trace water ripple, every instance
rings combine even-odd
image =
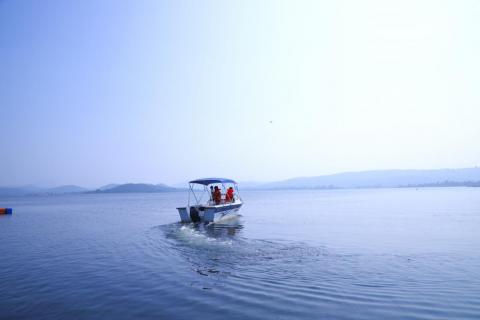
[[[182,282],[187,286],[204,290],[209,292],[210,299],[204,300],[195,295],[185,296],[183,290],[176,291],[179,296],[172,299],[182,299],[186,304],[196,303],[203,304],[219,300],[230,300],[245,306],[245,317],[256,318],[255,310],[261,310],[263,305],[268,305],[272,312],[283,314],[283,318],[293,318],[300,315],[307,318],[312,316],[312,311],[322,306],[326,308],[343,305],[355,305],[373,309],[377,313],[387,312],[390,308],[397,308],[402,318],[426,318],[431,314],[441,315],[453,312],[450,307],[437,307],[437,302],[456,292],[448,292],[445,282],[433,271],[423,275],[422,283],[418,282],[418,271],[424,271],[425,257],[394,255],[376,255],[343,254],[324,247],[313,247],[302,242],[273,239],[250,239],[243,236],[243,226],[240,220],[227,225],[183,224],[171,224],[154,227],[146,233],[146,252],[155,252],[153,258],[162,259],[171,259],[176,268],[171,275],[176,278],[172,286],[178,286]],[[414,292],[418,293],[427,290],[429,294],[423,300],[411,301],[410,293]],[[458,314],[468,318],[479,309],[462,310]],[[343,314],[334,308],[330,311],[338,318]],[[445,259],[432,254],[431,258],[446,263]],[[417,280],[411,281],[406,270],[410,270],[410,275]],[[361,317],[368,319],[368,312]]]

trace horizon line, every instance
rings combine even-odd
[[[476,165],[472,167],[450,168],[428,169],[376,169],[366,170],[346,171],[342,171],[334,173],[328,174],[305,176],[298,176],[282,179],[271,180],[267,181],[245,180],[238,180],[238,183],[247,183],[264,184],[289,181],[296,179],[309,178],[313,178],[331,176],[344,174],[361,173],[374,172],[397,171],[431,171],[454,170],[480,169],[479,166]],[[151,182],[134,182],[130,181],[123,183],[116,183],[112,182],[103,184],[99,186],[91,188],[75,184],[69,183],[52,186],[44,186],[32,184],[12,185],[0,185],[0,188],[25,188],[29,187],[36,188],[50,189],[62,187],[66,187],[70,186],[83,188],[89,190],[97,190],[105,186],[113,184],[118,185],[131,184],[135,184],[164,185],[168,187],[172,187],[174,185],[178,185],[189,182],[177,182],[170,184],[162,182],[153,183]]]

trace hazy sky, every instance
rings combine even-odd
[[[224,176],[241,180],[261,181],[368,169],[470,167],[480,163],[480,1],[243,1],[30,1],[0,0],[0,185],[36,184],[45,186],[75,184],[92,187],[112,182],[158,182],[173,183],[204,176]]]

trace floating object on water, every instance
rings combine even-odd
[[[223,219],[231,218],[236,216],[239,209],[243,204],[242,200],[238,194],[238,190],[236,182],[230,179],[220,178],[207,178],[205,179],[198,179],[189,182],[189,186],[188,203],[187,207],[181,207],[177,208],[182,222],[217,222]],[[233,187],[229,193],[224,185],[227,184],[233,185],[237,193],[233,194]],[[194,185],[202,185],[204,190],[194,191]],[[209,199],[206,203],[202,203],[202,198],[206,193]],[[190,202],[191,194],[196,202],[191,205]],[[222,197],[222,192],[216,188],[220,186],[224,191],[224,197]],[[218,193],[214,193],[213,184],[215,188]]]
[[[12,208],[0,208],[0,214],[12,214],[13,212]]]

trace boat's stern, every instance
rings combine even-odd
[[[238,211],[242,205],[241,199],[233,203],[229,203],[217,206],[210,207],[205,209],[203,217],[203,221],[208,222],[217,222],[221,220],[230,218],[238,215]]]

